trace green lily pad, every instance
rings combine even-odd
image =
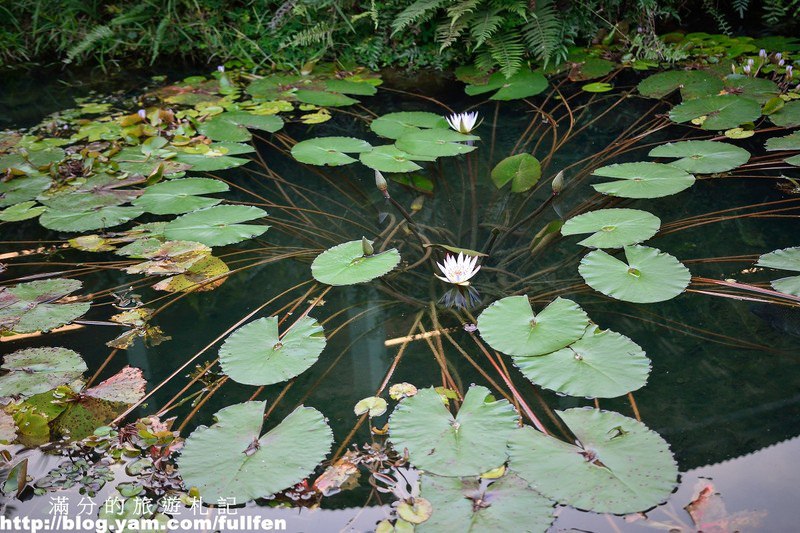
[[[357,159],[345,154],[352,153],[362,153],[371,151],[372,147],[369,143],[360,139],[349,137],[320,137],[299,142],[292,147],[291,154],[298,162],[314,165],[340,166],[354,162]]]
[[[199,195],[229,191],[229,186],[220,180],[196,177],[192,178],[177,179],[154,184],[146,188],[144,193],[134,201],[133,205],[150,213],[162,215],[185,213],[214,206],[221,202],[221,199],[203,197]]]
[[[605,59],[594,57],[588,57],[578,64],[570,73],[569,77],[571,81],[584,81],[594,79],[605,76],[611,72],[617,67],[616,63]]]
[[[781,137],[774,137],[767,140],[765,145],[766,151],[800,150],[800,132],[794,132],[794,133]]]
[[[598,192],[608,195],[629,198],[654,198],[666,196],[678,193],[692,186],[695,181],[694,176],[675,166],[649,162],[634,162],[630,163],[615,164],[599,168],[594,171],[592,175],[613,178],[618,180],[591,185]]]
[[[190,165],[190,169],[197,172],[212,172],[240,167],[250,162],[250,159],[235,157],[228,155],[220,155],[216,152],[209,152],[201,154],[186,153],[180,152],[170,160],[171,163],[183,165]],[[230,145],[235,143],[226,143]]]
[[[279,337],[278,317],[260,318],[237,329],[226,339],[219,352],[220,362],[223,372],[239,383],[262,386],[282,382],[299,375],[312,366],[320,356],[326,344],[323,328],[312,317],[304,316]]]
[[[454,531],[466,533],[482,533],[488,531],[511,531],[546,532],[554,520],[554,503],[529,487],[526,481],[510,472],[498,479],[464,478],[443,477],[426,474],[421,477],[421,487],[420,494],[432,504],[434,511],[428,520],[417,526],[416,531],[436,533],[444,531]]]
[[[313,277],[319,282],[335,286],[350,285],[370,281],[386,274],[395,268],[400,263],[400,253],[394,248],[373,255],[365,256],[361,240],[347,242],[333,247],[320,254],[313,262],[311,268]]]
[[[395,145],[375,146],[371,151],[361,153],[360,158],[361,162],[368,167],[382,172],[397,173],[405,173],[420,170],[422,167],[413,161],[415,159],[421,161],[431,161],[435,159],[427,156],[413,155],[400,150]]]
[[[769,118],[775,125],[783,127],[796,127],[800,126],[800,100],[795,100],[788,102],[778,111],[770,115]]]
[[[467,392],[458,413],[455,418],[444,404],[439,394],[432,388],[420,389],[416,395],[403,399],[394,410],[389,420],[390,441],[396,451],[408,450],[410,461],[417,468],[442,476],[468,476],[477,475],[502,465],[507,459],[506,444],[517,426],[517,412],[506,400],[490,401],[490,390],[484,387],[472,385]]]
[[[763,78],[759,78],[737,74],[730,74],[723,79],[723,91],[727,93],[739,95],[754,100],[759,103],[763,104],[780,93],[779,89],[773,81]]]
[[[638,303],[650,303],[668,300],[681,294],[689,284],[691,275],[688,269],[673,256],[654,248],[638,245],[623,247],[627,263],[616,258],[601,250],[594,250],[583,258],[579,266],[579,272],[589,286],[606,295],[619,300]]]
[[[580,339],[567,347],[549,354],[532,357],[513,357],[514,363],[530,381],[544,388],[572,396],[595,398],[613,398],[641,388],[645,385],[650,371],[650,361],[640,347],[626,336],[609,330],[602,330],[591,324]]]
[[[708,174],[724,172],[734,169],[746,163],[750,158],[750,153],[746,150],[728,143],[702,140],[693,140],[666,144],[656,147],[649,152],[648,156],[655,157],[681,158],[669,164],[691,173]]]
[[[215,414],[216,423],[210,427],[200,426],[187,439],[177,463],[186,487],[196,487],[207,502],[216,501],[221,498],[235,498],[236,503],[244,503],[260,497],[266,497],[302,481],[327,455],[333,440],[332,433],[321,413],[310,407],[298,407],[279,424],[261,437],[265,401],[259,402],[252,401],[226,407]]]
[[[462,134],[451,129],[433,128],[406,133],[396,141],[397,148],[410,154],[430,157],[453,156],[470,152],[474,150],[477,146],[464,144],[469,141],[479,140],[478,136]]]
[[[69,232],[83,232],[93,230],[111,228],[125,223],[143,214],[144,210],[137,207],[117,206],[109,206],[77,211],[50,208],[40,216],[39,221],[42,226],[51,230]]]
[[[756,264],[763,267],[796,272],[800,272],[800,247],[794,247],[774,251],[761,256]],[[800,276],[793,276],[772,281],[771,284],[776,291],[796,296],[800,296]]]
[[[497,301],[486,308],[478,318],[478,326],[481,337],[494,349],[512,356],[534,356],[549,353],[565,347],[581,337],[589,323],[588,316],[579,306],[570,300],[562,298],[557,298],[549,304],[538,314],[534,314],[527,296],[510,296]]]
[[[1,211],[0,212],[0,221],[12,222],[25,220],[37,217],[46,211],[47,207],[37,205],[35,201],[26,201],[11,206]]]
[[[297,100],[304,103],[325,107],[336,107],[347,106],[359,103],[359,101],[339,93],[305,89],[295,91],[294,95]]]
[[[235,205],[216,206],[185,214],[169,222],[164,229],[164,236],[171,240],[182,240],[199,242],[208,246],[221,246],[237,243],[260,235],[267,231],[270,226],[262,225],[240,224],[266,216],[266,212],[259,208],[253,206]]]
[[[586,92],[595,93],[600,93],[612,91],[614,86],[609,83],[603,82],[594,82],[582,86],[582,90]]]
[[[244,112],[223,112],[206,121],[199,124],[197,128],[200,133],[215,141],[244,142],[251,140],[252,136],[248,128],[261,130],[269,132],[275,132],[281,129],[284,121],[276,115],[257,115]]]
[[[496,187],[500,189],[509,182],[513,183],[510,190],[514,193],[524,192],[532,188],[539,180],[541,176],[541,168],[539,160],[533,156],[527,153],[522,153],[507,157],[498,163],[491,172],[491,178]]]
[[[56,303],[61,298],[81,288],[82,284],[79,280],[57,278],[46,280],[40,280],[19,284],[15,286],[0,288],[0,331],[11,331],[19,333],[31,333],[39,331],[48,331],[66,324],[86,313],[90,306],[90,302]]]
[[[0,181],[0,207],[10,206],[18,203],[34,199],[51,186],[51,179],[46,176],[25,176],[23,177],[17,177],[7,181]]]
[[[466,94],[472,96],[484,94],[489,92],[496,91],[489,99],[504,101],[526,98],[540,94],[547,88],[548,82],[546,77],[540,72],[524,69],[507,79],[502,72],[498,72],[490,76],[487,83],[479,85],[474,84],[468,85],[465,89]]]
[[[642,423],[613,412],[584,408],[577,408],[556,412],[577,438],[577,444],[570,444],[526,426],[512,436],[509,447],[511,469],[529,482],[530,486],[545,496],[564,504],[595,512],[621,514],[644,511],[666,500],[677,484],[678,468],[666,442]]]
[[[761,116],[761,106],[754,100],[736,95],[727,94],[703,97],[685,101],[672,109],[669,114],[671,121],[678,123],[684,123],[705,116],[706,118],[703,122],[701,128],[707,130],[723,130],[736,127],[744,123],[752,122]],[[775,117],[778,113],[770,116]]]
[[[69,349],[57,347],[41,347],[35,348],[22,349],[5,356],[2,369],[9,372],[0,377],[0,397],[26,397],[46,392],[59,386],[77,380],[87,370],[87,366],[79,354]]]
[[[595,248],[619,248],[627,245],[639,243],[648,239],[657,233],[660,227],[660,219],[649,212],[634,209],[616,208],[612,208],[593,211],[576,216],[568,220],[561,228],[561,232],[564,236],[588,233],[593,234],[578,243],[583,246]]]
[[[345,80],[339,80],[333,79],[325,81],[325,87],[328,91],[337,93],[364,96],[371,96],[377,93],[377,89],[373,84],[366,82],[357,82]]]
[[[377,134],[384,137],[392,139],[398,139],[404,135],[411,132],[415,132],[421,129],[438,128],[443,129],[449,127],[446,119],[440,115],[427,112],[397,112],[384,115],[372,121],[370,125],[370,129]]]
[[[708,94],[716,94],[722,89],[723,83],[719,78],[705,71],[695,71],[674,70],[658,73],[650,76],[639,83],[637,87],[641,95],[652,98],[662,98],[680,88],[684,99],[691,99],[693,93]],[[687,89],[684,95],[683,88]]]
[[[795,155],[797,156],[790,157],[785,159],[784,161],[789,164],[792,165],[796,166],[800,166],[800,155]]]
[[[31,151],[27,153],[27,158],[30,163],[36,167],[46,167],[54,163],[57,163],[61,161],[65,158],[66,154],[63,149],[56,147],[50,147],[39,150]]]
[[[199,261],[210,255],[211,249],[207,246],[198,242],[186,241],[168,241],[143,251],[135,255],[149,260],[129,267],[124,270],[130,274],[143,274],[154,275],[177,274],[185,272]]]
[[[387,402],[382,398],[376,396],[372,396],[363,399],[356,403],[354,408],[354,412],[358,417],[364,414],[368,414],[370,418],[381,416],[387,411]]]

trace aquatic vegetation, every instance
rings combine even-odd
[[[135,482],[115,486],[127,503],[140,494],[202,497],[208,505],[227,498],[313,505],[357,486],[365,473],[371,494],[391,494],[393,501],[381,528],[435,530],[443,524],[515,523],[524,512],[535,530],[551,525],[556,504],[614,515],[645,511],[665,501],[678,483],[678,465],[667,441],[646,426],[632,393],[664,377],[650,374],[658,356],[618,318],[669,324],[669,315],[647,311],[684,294],[797,306],[797,275],[764,284],[763,268],[799,272],[797,247],[720,258],[701,255],[668,235],[724,221],[795,211],[796,198],[732,207],[722,203],[690,214],[668,203],[673,194],[686,201],[701,187],[726,187],[735,179],[777,180],[796,163],[796,82],[768,55],[758,73],[729,75],[713,68],[655,73],[641,81],[622,64],[589,56],[572,70],[550,73],[523,69],[509,77],[460,69],[467,96],[481,96],[481,117],[459,115],[431,96],[404,95],[412,103],[380,116],[359,101],[384,92],[379,76],[322,64],[305,74],[271,73],[261,76],[230,68],[151,90],[134,101],[96,102],[51,117],[35,129],[3,135],[0,160],[3,227],[38,235],[49,243],[32,249],[20,239],[2,259],[11,276],[0,290],[0,331],[9,341],[34,343],[5,357],[0,382],[0,439],[82,455],[79,466],[54,469],[39,486],[48,490],[80,474],[94,491],[109,481],[105,464],[123,463]],[[65,347],[53,347],[44,333],[64,327],[91,330],[112,326],[111,353],[98,364]],[[115,364],[144,344],[170,346],[168,368],[146,386],[142,369]],[[372,312],[391,308],[390,328],[369,349],[353,348],[375,328]],[[606,146],[571,153],[605,127],[618,133]],[[164,326],[164,318],[177,309],[192,312],[185,331]],[[709,268],[732,262],[744,264],[739,282]],[[343,417],[330,398],[347,386],[353,389]],[[681,324],[709,343],[737,340]],[[345,381],[337,371],[346,356],[357,371]],[[627,104],[639,106],[622,122],[609,116]],[[180,422],[176,429],[159,421],[170,413]],[[566,406],[548,391],[573,397]],[[497,142],[511,136],[510,151]],[[28,460],[21,448],[15,465]],[[158,506],[152,516],[171,514]]]

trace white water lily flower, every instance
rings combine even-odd
[[[468,134],[479,125],[477,112],[466,112],[464,113],[456,113],[446,118],[451,128],[456,131],[463,134]]]
[[[448,254],[444,260],[444,264],[436,263],[444,276],[434,275],[443,281],[453,284],[463,286],[469,286],[469,280],[480,270],[481,266],[476,266],[478,258],[477,256],[469,257],[460,252],[457,257]]]

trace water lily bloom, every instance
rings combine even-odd
[[[787,79],[792,79],[793,75],[793,69],[792,65],[787,65],[785,71],[785,75]]]
[[[451,128],[456,131],[463,134],[468,134],[479,125],[477,112],[466,112],[464,113],[456,113],[446,118]]]
[[[743,66],[743,72],[748,75],[751,73],[751,65],[749,64],[747,64]]]
[[[760,49],[759,53],[759,57],[763,59],[766,59],[767,57],[767,53],[765,49]]]
[[[478,258],[477,256],[469,257],[460,252],[457,257],[448,254],[444,260],[444,264],[436,263],[444,276],[434,275],[443,281],[460,286],[468,286],[471,278],[480,270],[481,266],[476,266]]]
[[[224,65],[218,65],[217,67],[217,71],[221,73],[223,73],[225,72],[225,68]]]
[[[137,113],[139,117],[143,120],[146,120],[147,117],[146,112],[144,109],[139,109]]]

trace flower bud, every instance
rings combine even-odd
[[[375,177],[376,187],[381,191],[386,191],[388,188],[388,184],[386,180],[380,171],[375,170]]]
[[[762,48],[759,52],[759,57],[763,59],[765,59],[767,58],[767,54],[766,50]]]
[[[374,254],[374,249],[371,242],[364,237],[362,237],[362,247],[363,255],[366,256],[370,256]]]
[[[425,196],[423,195],[419,195],[421,196],[416,197],[409,208],[413,211],[411,212],[416,212],[420,211],[423,207]]]
[[[146,120],[147,118],[146,111],[143,109],[139,109],[137,113],[139,117],[143,120]]]
[[[564,184],[564,175],[563,170],[558,172],[552,181],[551,185],[553,194],[559,194],[563,188]]]

